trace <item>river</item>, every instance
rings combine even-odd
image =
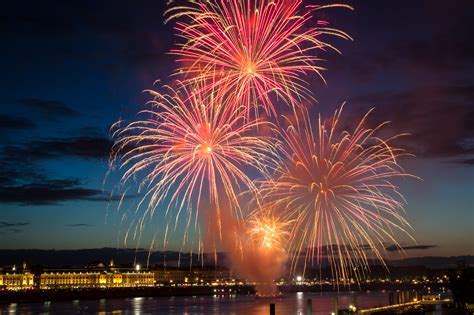
[[[269,303],[275,303],[276,314],[306,314],[307,300],[312,299],[313,315],[329,315],[334,311],[336,301],[340,309],[347,309],[349,305],[354,304],[354,293],[347,292],[341,293],[329,293],[299,292],[297,293],[289,293],[282,297],[271,299],[258,299],[251,295],[221,296],[169,297],[140,297],[120,299],[110,299],[59,301],[36,303],[22,303],[0,304],[0,314],[138,314],[186,314],[190,315],[237,314],[248,314],[265,315],[269,314]],[[356,304],[360,308],[388,305],[388,294],[382,291],[365,293],[357,292]]]

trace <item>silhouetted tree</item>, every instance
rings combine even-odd
[[[456,304],[474,303],[474,268],[468,268],[464,269],[458,270],[451,272],[450,277],[450,286],[453,293],[453,297]]]

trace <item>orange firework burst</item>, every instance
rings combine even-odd
[[[272,151],[268,137],[254,134],[257,128],[267,124],[258,120],[246,120],[244,110],[227,111],[222,99],[213,93],[202,95],[199,88],[192,89],[182,86],[177,90],[166,86],[168,92],[163,94],[155,91],[149,91],[155,98],[150,103],[150,108],[141,112],[144,118],[117,129],[113,134],[115,141],[113,150],[115,162],[124,170],[122,181],[125,184],[142,176],[138,190],[145,194],[140,204],[147,205],[141,224],[148,213],[152,215],[158,205],[167,200],[166,215],[172,207],[178,211],[173,217],[178,222],[182,209],[186,209],[189,215],[188,224],[194,208],[196,223],[201,201],[204,197],[212,208],[219,212],[222,206],[234,210],[238,209],[237,195],[242,189],[256,191],[254,184],[244,171],[246,167],[255,169],[258,173],[266,173],[265,168]]]
[[[259,247],[266,249],[280,249],[284,251],[285,241],[287,241],[289,236],[289,227],[292,222],[290,221],[283,221],[270,213],[266,212],[254,214],[248,222],[249,228],[247,232],[253,243]]]
[[[168,10],[169,19],[179,19],[175,27],[180,37],[185,41],[176,49],[172,50],[173,54],[178,55],[182,66],[176,73],[184,75],[184,81],[191,84],[197,79],[205,81],[204,89],[219,89],[219,93],[225,95],[232,101],[228,104],[240,106],[244,104],[249,115],[253,112],[257,117],[260,105],[267,115],[276,115],[276,109],[271,99],[272,93],[293,106],[299,104],[300,100],[310,96],[306,83],[301,77],[310,71],[319,74],[324,69],[316,63],[320,60],[316,55],[317,51],[336,48],[322,40],[322,35],[333,35],[346,39],[351,39],[346,33],[329,27],[326,21],[311,21],[313,11],[331,7],[350,7],[345,5],[309,6],[301,13],[302,0],[289,1],[285,0],[230,0],[212,1],[191,1],[192,5],[174,7]]]
[[[269,207],[279,210],[286,217],[295,221],[290,235],[291,267],[295,268],[300,259],[304,259],[304,266],[315,258],[319,264],[326,255],[331,265],[335,278],[345,281],[352,275],[359,279],[364,268],[368,268],[368,259],[366,250],[370,250],[379,259],[383,262],[379,247],[385,247],[385,242],[392,242],[398,245],[394,235],[395,229],[408,234],[404,228],[408,224],[401,214],[404,202],[396,187],[390,180],[399,177],[408,176],[397,162],[397,158],[406,154],[403,150],[391,147],[390,143],[397,137],[382,139],[375,135],[384,124],[374,129],[366,129],[364,125],[368,113],[362,119],[353,132],[337,130],[342,107],[327,124],[320,119],[314,129],[310,122],[308,111],[302,111],[302,117],[294,123],[289,122],[289,127],[281,132],[282,140],[282,162],[278,168],[274,179],[263,182],[262,193]]]

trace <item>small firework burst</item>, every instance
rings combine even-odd
[[[249,227],[247,233],[254,244],[258,247],[266,249],[280,249],[284,251],[285,246],[289,236],[289,229],[292,222],[290,221],[283,221],[274,215],[267,211],[260,211],[253,214],[248,221],[248,225]]]

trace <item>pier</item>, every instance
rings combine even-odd
[[[452,299],[444,299],[442,300],[422,300],[396,304],[371,308],[358,310],[353,313],[364,314],[369,314],[393,310],[401,310],[406,308],[410,308],[420,306],[427,306],[447,304],[452,303]]]
[[[428,309],[432,309],[434,306],[453,303],[452,297],[442,299],[440,294],[433,294],[421,295],[421,293],[416,291],[389,292],[389,303],[386,305],[381,305],[364,308],[358,308],[358,295],[356,292],[352,297],[352,303],[346,308],[340,309],[339,301],[339,297],[335,295],[334,300],[333,309],[327,314],[336,315],[350,315],[365,314],[390,313],[394,311],[397,313],[401,313],[410,312],[414,310],[419,310],[424,311]],[[310,297],[306,302],[305,314],[310,315],[314,313],[313,301]],[[273,301],[270,305],[270,314],[275,315],[277,306]],[[299,314],[303,314],[300,310]]]

